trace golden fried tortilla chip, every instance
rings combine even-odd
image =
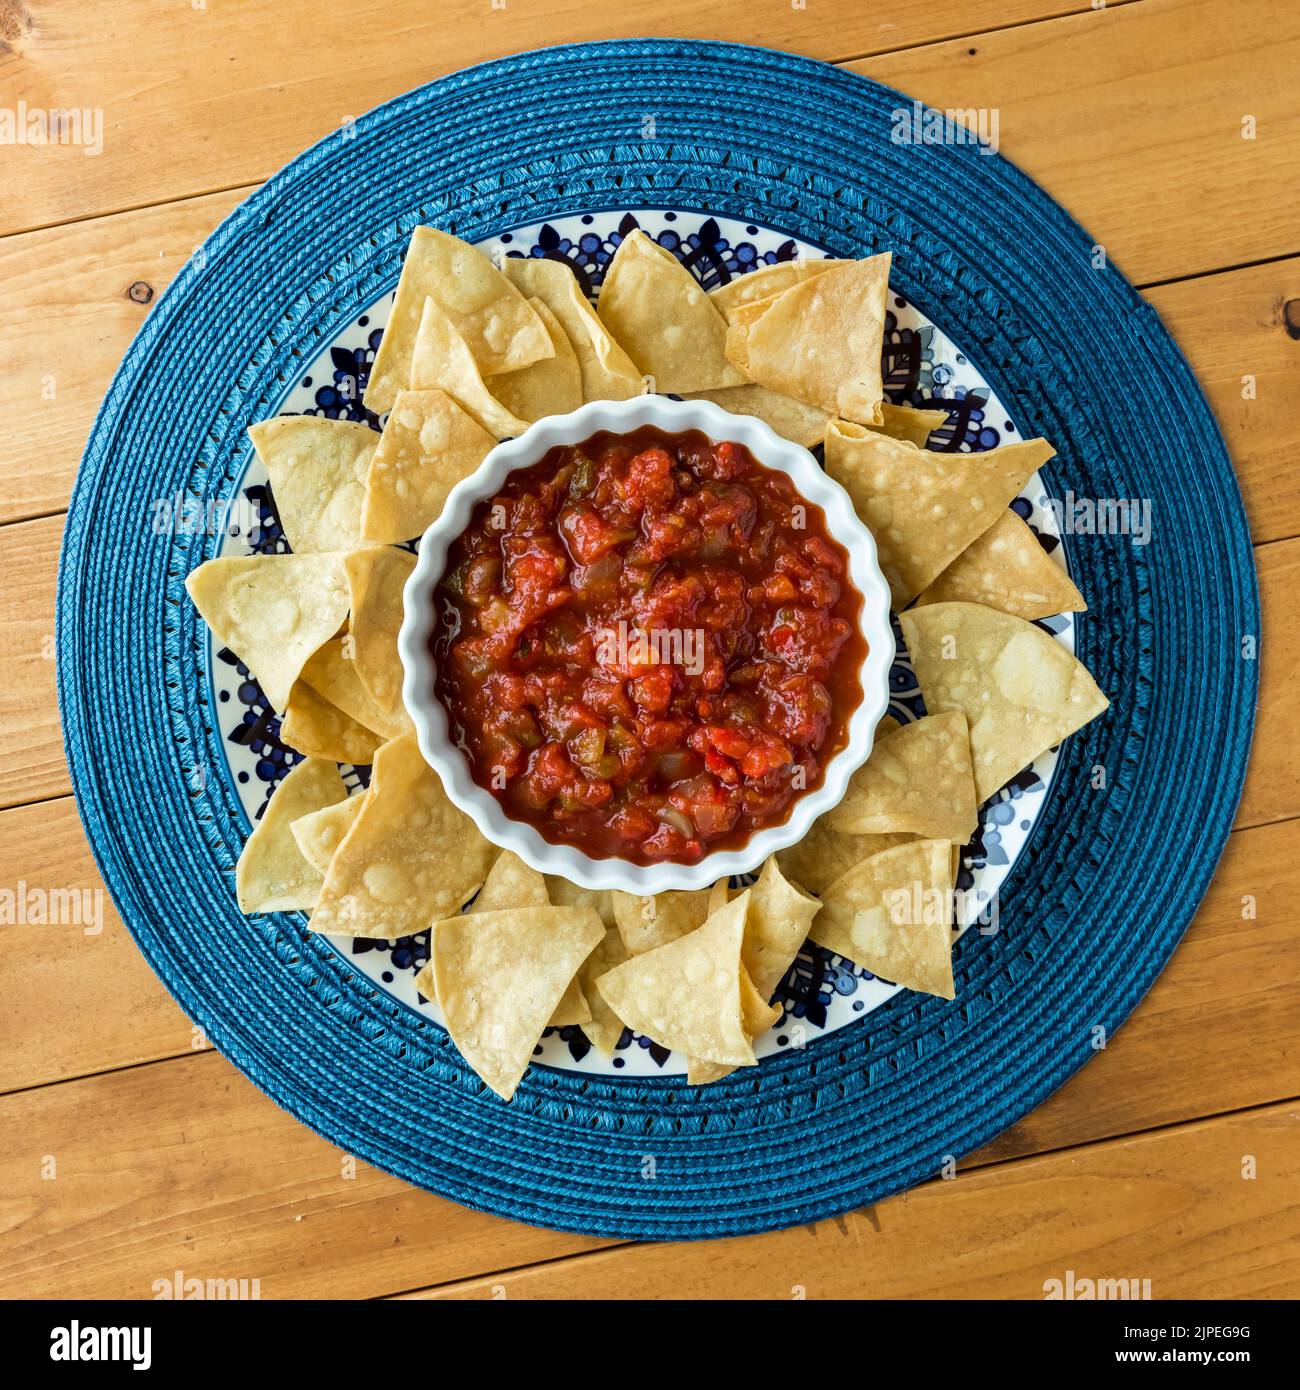
[[[775,855],[782,873],[788,881],[820,896],[829,884],[867,857],[915,838],[909,835],[845,835],[832,830],[823,814],[800,841]]]
[[[486,385],[495,398],[508,410],[519,418],[531,423],[546,416],[569,413],[583,403],[581,370],[575,351],[558,319],[542,299],[534,298],[529,302],[545,324],[554,349],[553,355],[516,371],[487,378]]]
[[[756,1059],[743,1022],[740,954],[749,900],[748,889],[692,932],[636,957],[597,978],[596,988],[617,1015],[631,1028],[670,1050],[680,1050],[689,1057],[731,1066],[756,1065]]]
[[[268,472],[277,513],[294,554],[352,550],[368,544],[361,535],[361,517],[366,479],[380,436],[363,423],[300,415],[279,417],[251,426],[247,432]]]
[[[471,1067],[491,1089],[508,1102],[526,1070],[536,1044],[582,964],[601,941],[605,931],[596,912],[588,908],[530,907],[450,917],[433,923],[429,955],[437,999],[454,1042]]]
[[[496,853],[470,820],[449,801],[436,774],[424,761],[413,733],[387,742],[376,752],[366,801],[333,858],[309,925],[313,931],[390,941],[425,930],[435,920],[456,912],[481,884]]]
[[[957,556],[917,599],[916,607],[947,601],[971,602],[993,607],[1030,621],[1059,613],[1086,611],[1086,603],[1061,566],[1053,561],[1026,522],[1014,511],[1006,508],[988,530]]]
[[[770,1000],[795,959],[808,934],[810,926],[821,906],[820,901],[792,884],[785,878],[775,857],[769,857],[752,889],[742,951],[742,960],[755,989],[764,1003]]]
[[[449,395],[497,440],[518,436],[526,430],[528,422],[518,418],[491,394],[468,345],[435,300],[429,297],[425,302],[411,357],[410,389],[423,391],[438,389]]]
[[[951,846],[947,841],[925,840],[897,847],[876,855],[833,883],[824,894],[823,906],[810,931],[813,940],[884,979],[910,988],[952,1000],[954,993],[951,958],[953,896],[950,863]]]
[[[400,704],[393,712],[382,709],[361,681],[355,661],[351,655],[355,650],[353,639],[349,636],[324,642],[303,668],[301,680],[326,701],[343,711],[348,717],[379,735],[381,742],[410,731],[413,726],[404,708]]]
[[[361,521],[361,532],[366,541],[393,544],[419,537],[440,514],[450,489],[476,469],[497,441],[444,391],[404,391],[398,392],[367,474]]]
[[[1040,439],[1009,445],[982,454],[951,454],[930,452],[878,433],[845,433],[832,421],[826,433],[825,471],[847,490],[861,519],[874,534],[884,577],[890,585],[895,607],[901,610],[995,521],[1035,471],[1055,453],[1051,445]]]
[[[726,321],[694,277],[671,252],[637,230],[623,239],[608,269],[597,305],[600,319],[632,358],[641,373],[653,378],[653,390],[665,393],[682,393],[742,384],[745,378],[724,358]]]
[[[824,816],[831,830],[854,835],[908,834],[966,844],[978,824],[977,805],[966,717],[958,710],[949,710],[909,723],[879,741],[865,764],[852,777],[842,801]]]
[[[601,399],[625,399],[641,394],[643,385],[641,373],[596,314],[571,268],[565,263],[544,257],[507,257],[503,263],[504,274],[528,297],[542,300],[559,322],[573,349],[580,367],[583,402]]]
[[[185,589],[221,645],[230,648],[256,678],[273,709],[284,712],[293,686],[309,657],[341,627],[348,614],[349,594],[341,554],[223,557],[207,561],[188,576]]]
[[[770,299],[804,280],[851,263],[847,261],[832,259],[799,259],[774,263],[736,277],[709,292],[710,299],[728,320],[733,312],[744,305],[763,299]]]
[[[293,821],[290,827],[294,839],[303,858],[323,877],[335,852],[360,810],[365,796],[363,792],[304,815]]]
[[[548,874],[544,876],[550,904],[560,906],[589,906],[596,910],[607,927],[615,927],[612,894],[610,890],[594,890],[583,888],[560,876]]]
[[[414,554],[388,546],[350,553],[344,561],[350,589],[351,615],[349,629],[351,656],[358,679],[385,716],[396,716],[402,709],[403,668],[396,644],[403,617],[403,589],[415,566]]]
[[[236,870],[236,889],[239,911],[245,913],[312,909],[322,888],[322,875],[302,856],[291,828],[296,819],[342,801],[347,794],[336,764],[326,760],[309,758],[296,765],[275,790],[241,853]]]
[[[597,980],[610,970],[628,960],[629,956],[616,927],[607,926],[604,937],[584,963],[579,972],[578,981],[590,1010],[590,1019],[581,1023],[582,1031],[591,1042],[604,1056],[612,1056],[621,1038],[625,1025],[597,988]]]
[[[754,417],[768,425],[775,433],[803,447],[811,449],[822,442],[830,417],[826,412],[760,386],[749,384],[708,391],[686,393],[686,398],[708,400],[733,414]]]
[[[882,419],[880,424],[865,427],[876,432],[925,448],[931,433],[945,424],[949,413],[942,409],[922,409],[883,402],[881,407]]]
[[[460,239],[428,227],[418,227],[411,237],[390,316],[367,385],[364,404],[378,415],[390,410],[399,391],[413,384],[411,370],[415,343],[426,299],[434,297],[465,343],[482,374],[494,374],[516,370],[549,355],[552,348],[544,327],[528,302],[486,256]]]
[[[726,342],[727,357],[758,384],[851,421],[867,424],[880,423],[883,392],[880,366],[890,258],[887,253],[842,265],[802,280],[769,300],[756,300],[755,305],[767,305],[763,312],[744,326],[743,333],[729,333]]]
[[[651,896],[638,896],[613,889],[611,896],[614,918],[628,954],[634,957],[673,941],[700,926],[708,915],[709,890],[687,891],[670,891]]]
[[[981,804],[1022,769],[1105,710],[1109,703],[1084,666],[1046,632],[1023,619],[978,604],[939,603],[899,615],[925,705],[930,711],[961,710],[968,722],[977,796]]]
[[[382,737],[327,700],[304,680],[300,679],[293,686],[280,725],[280,740],[305,756],[326,758],[332,761],[362,766],[370,763],[374,753],[383,741]]]

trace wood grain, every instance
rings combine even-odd
[[[832,60],[893,49],[994,26],[1086,9],[1086,0],[968,0],[958,8],[927,0],[896,0],[885,10],[853,0],[815,0],[797,6],[784,0],[624,0],[614,7],[581,0],[445,0],[357,0],[347,8],[345,34],[305,0],[280,0],[274,5],[187,3],[183,0],[113,0],[111,24],[97,4],[13,0],[4,8],[13,17],[0,44],[0,105],[99,111],[103,115],[101,152],[87,156],[90,145],[56,144],[0,147],[0,234],[183,198],[262,180],[306,147],[360,114],[431,79],[479,62],[557,43],[655,35],[740,41]]]
[[[1300,61],[1300,7],[1261,0],[1145,0],[1081,14],[857,62],[850,66],[940,108],[992,108],[999,112],[999,149],[1071,211],[1130,279],[1142,284],[1300,252],[1300,226],[1289,194],[1300,174],[1300,106],[1294,101],[1295,73]],[[1253,117],[1255,138],[1243,139],[1243,119]]]
[[[872,1208],[817,1225],[757,1237],[681,1245],[628,1246],[410,1296],[459,1299],[825,1299],[848,1298],[1043,1299],[1049,1280],[1092,1278],[1146,1281],[1152,1298],[1296,1297],[1300,1287],[1300,1108],[1286,1104],[936,1180]],[[1242,1176],[1251,1157],[1257,1176]]]
[[[350,1298],[392,1292],[593,1248],[600,1243],[489,1217],[432,1197],[342,1154],[282,1111],[215,1052],[66,1083],[0,1098],[0,1249],[0,1297],[152,1298],[154,1281],[181,1271],[196,1278],[259,1279],[262,1298]]]

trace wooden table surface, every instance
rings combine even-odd
[[[104,929],[6,925],[0,962],[0,1294],[148,1298],[160,1277],[257,1278],[262,1297],[909,1296],[1042,1297],[1045,1279],[1087,1275],[1149,1277],[1154,1297],[1293,1297],[1300,1293],[1300,914],[1300,738],[1295,727],[1300,629],[1300,111],[1300,6],[1260,0],[974,0],[952,7],[921,0],[652,0],[505,0],[353,0],[343,25],[304,0],[0,0],[0,107],[102,109],[103,150],[0,144],[0,887],[102,888],[71,801],[55,702],[52,608],[64,507],[91,421],[118,361],[159,293],[217,221],[283,162],[353,116],[440,73],[548,43],[653,34],[734,39],[807,53],[873,76],[937,107],[997,107],[1002,150],[1071,210],[1162,314],[1210,395],[1245,491],[1264,606],[1260,719],[1244,800],[1214,885],[1169,968],[1108,1048],[1038,1110],[943,1180],[840,1219],[772,1235],[697,1245],[621,1245],[539,1230],[457,1208],[353,1161],[289,1118],[204,1043],[150,972],[104,895]]]

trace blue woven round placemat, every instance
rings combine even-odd
[[[1010,163],[968,145],[898,145],[890,137],[901,95],[817,62],[759,49],[682,41],[636,41],[552,49],[475,68],[394,100],[303,154],[236,210],[176,278],[133,343],[96,420],[72,499],[58,584],[58,677],[69,762],[85,828],[120,913],[162,981],[218,1048],[282,1106],[350,1153],[461,1203],[538,1224],[619,1237],[703,1237],[770,1229],[840,1213],[929,1178],[1027,1113],[1093,1054],[1098,1026],[1111,1034],[1150,986],[1191,918],[1225,841],[1245,770],[1258,676],[1242,642],[1259,630],[1250,540],[1232,468],[1198,384],[1157,318],[1067,214]],[[243,820],[222,766],[204,677],[205,641],[182,580],[216,549],[217,537],[153,533],[155,498],[228,498],[240,474],[246,424],[264,418],[318,347],[395,282],[411,228],[426,221],[475,241],[502,227],[573,211],[682,206],[751,219],[852,257],[892,249],[894,285],[970,353],[1026,434],[1043,433],[1060,451],[1045,480],[1052,495],[1151,500],[1152,543],[1107,535],[1070,546],[1071,569],[1091,608],[1078,625],[1080,654],[1113,702],[1108,714],[1066,743],[1051,804],[1003,896],[997,935],[967,934],[956,948],[957,1003],[905,993],[851,1027],[708,1088],[533,1069],[508,1107],[486,1093],[439,1028],[372,987],[292,915],[240,917],[232,890]]]

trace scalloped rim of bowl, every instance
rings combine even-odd
[[[881,573],[874,538],[857,516],[846,491],[825,473],[806,449],[785,439],[755,417],[735,415],[707,401],[678,401],[653,394],[616,401],[593,401],[566,415],[545,417],[516,438],[496,445],[476,470],[453,487],[439,516],[422,536],[417,562],[403,590],[404,615],[397,642],[404,670],[403,695],[424,759],[439,775],[448,796],[490,842],[514,852],[537,871],[561,876],[588,890],[618,889],[637,895],[707,887],[723,877],[754,871],[773,853],[800,841],[818,817],[841,801],[851,776],[870,756],[876,727],[888,706],[889,674],[896,649],[890,619],[890,592]],[[671,861],[642,865],[618,858],[593,858],[572,846],[548,842],[531,824],[506,816],[499,800],[473,780],[466,756],[450,741],[448,716],[435,692],[435,664],[431,650],[436,610],[430,598],[444,570],[449,547],[468,525],[474,505],[495,493],[510,472],[534,464],[555,446],[581,443],[602,431],[624,433],[649,425],[673,434],[698,429],[715,442],[730,440],[744,445],[762,465],[788,473],[805,499],[823,509],[830,535],[849,552],[851,580],[862,596],[861,629],[869,648],[858,674],[864,697],[850,718],[845,746],[827,764],[821,785],[796,799],[785,822],[760,830],[740,849],[718,850],[689,865]]]

